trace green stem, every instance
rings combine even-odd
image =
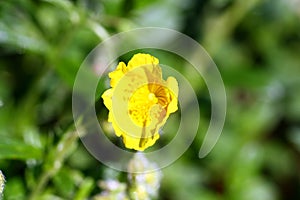
[[[34,200],[38,199],[38,198],[44,189],[48,182],[60,169],[65,159],[72,151],[74,147],[74,144],[76,144],[78,137],[77,132],[73,130],[71,131],[67,131],[64,135],[60,142],[56,145],[56,147],[53,151],[49,153],[49,158],[48,156],[44,166],[44,170],[37,183],[37,185],[32,192],[29,198],[29,200]]]
[[[203,44],[204,46],[210,53],[215,54],[223,44],[229,37],[232,32],[234,29],[242,20],[246,15],[250,11],[256,6],[263,2],[263,0],[250,0],[248,1],[238,0],[233,2],[235,3],[225,12],[215,17],[209,17],[210,21],[206,22],[204,33],[205,36],[203,40]]]

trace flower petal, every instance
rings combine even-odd
[[[177,107],[178,98],[177,100],[178,94],[178,84],[177,80],[173,77],[168,77],[167,82],[167,86],[171,92],[171,101],[168,107],[168,114],[172,113],[178,110],[178,105]]]
[[[152,136],[154,137],[144,138],[142,140],[142,144],[141,142],[141,138],[137,138],[131,137],[127,135],[123,135],[123,141],[125,145],[126,148],[133,149],[141,151],[143,151],[147,148],[153,145],[156,141],[160,137],[158,133],[156,133]]]
[[[111,87],[115,87],[119,81],[124,75],[127,71],[126,64],[124,62],[120,62],[117,67],[115,71],[109,73],[109,76],[111,79],[110,83]]]
[[[115,131],[116,136],[120,137],[121,136],[125,134],[118,125],[118,124],[115,120],[114,115],[113,117],[113,112],[110,111],[109,116],[110,121],[109,119],[110,123],[111,122],[113,127]]]
[[[110,110],[112,109],[112,103],[113,89],[109,89],[107,90],[103,93],[101,97],[102,97],[103,101],[105,106]]]
[[[128,70],[130,70],[136,67],[138,67],[151,64],[156,65],[159,63],[159,60],[156,58],[148,54],[146,54],[138,53],[137,55],[136,53],[128,63],[127,68],[128,66]]]

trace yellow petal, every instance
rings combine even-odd
[[[102,97],[103,101],[105,106],[110,110],[112,109],[112,103],[113,89],[109,89],[107,90],[103,93],[101,97]]]
[[[130,70],[136,67],[138,67],[152,64],[156,65],[160,62],[159,61],[158,59],[154,57],[149,54],[145,54],[139,53],[137,55],[136,53],[128,63],[127,68],[128,66],[128,70]]]
[[[126,66],[124,62],[120,62],[117,67],[116,70],[109,73],[109,76],[111,79],[110,83],[111,87],[115,87],[119,81],[124,75],[127,71]]]
[[[116,136],[120,137],[120,136],[125,134],[118,125],[118,123],[116,122],[113,114],[111,110],[109,114],[109,118],[110,120],[108,121],[112,122],[112,125],[115,131]]]
[[[168,114],[172,113],[178,110],[178,105],[177,107],[178,98],[177,100],[178,94],[178,84],[177,80],[173,77],[168,77],[167,82],[167,86],[171,92],[171,101],[168,107]]]
[[[137,138],[131,137],[127,135],[123,135],[123,141],[125,145],[126,148],[132,149],[140,151],[144,151],[147,148],[153,145],[156,141],[160,137],[158,133],[155,133],[153,137],[145,138],[142,140],[142,144],[140,138]]]

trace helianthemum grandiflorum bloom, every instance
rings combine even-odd
[[[102,96],[105,105],[109,111],[108,121],[111,122],[117,136],[122,136],[126,148],[138,150],[142,151],[154,144],[159,137],[158,131],[165,123],[170,114],[177,110],[178,83],[174,77],[168,77],[166,81],[162,79],[162,73],[158,59],[148,54],[139,53],[134,55],[127,65],[123,62],[119,63],[115,71],[109,73],[111,88],[105,91]]]

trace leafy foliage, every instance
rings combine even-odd
[[[201,124],[197,138],[187,152],[171,166],[162,170],[163,176],[159,198],[166,200],[196,199],[215,200],[225,199],[236,200],[248,200],[299,199],[300,173],[299,169],[300,133],[300,56],[300,17],[300,0],[229,0],[191,1],[167,0],[160,1],[130,0],[42,0],[38,1],[9,0],[0,2],[0,169],[5,176],[6,181],[3,199],[87,199],[95,196],[102,191],[97,185],[98,180],[123,179],[126,175],[107,168],[93,158],[85,149],[78,138],[73,126],[71,94],[75,76],[80,65],[89,52],[100,42],[115,33],[145,26],[156,26],[176,29],[194,38],[207,50],[218,66],[225,84],[228,102],[226,123],[222,134],[213,151],[204,160],[197,157],[210,117],[210,96],[200,77],[195,76],[192,69],[184,69],[184,60],[159,51],[153,51],[159,59],[171,64],[184,75],[188,77],[198,96],[201,110]],[[99,117],[104,119],[107,114],[103,109],[103,105],[100,100],[95,104],[99,111]],[[171,118],[165,129],[173,131],[177,121]],[[170,133],[160,143],[165,144],[173,138]],[[98,91],[105,91],[104,84]]]

